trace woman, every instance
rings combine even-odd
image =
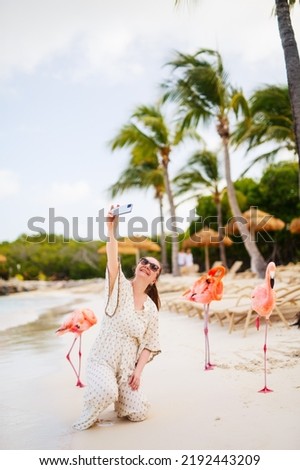
[[[131,421],[141,421],[146,419],[149,406],[140,387],[141,375],[145,365],[160,351],[158,332],[158,311],[160,304],[156,283],[162,267],[155,258],[147,257],[140,260],[135,270],[135,275],[132,281],[127,280],[121,270],[118,257],[118,243],[114,235],[118,218],[109,211],[107,219],[108,239],[106,246],[107,253],[106,290],[107,298],[104,317],[99,334],[90,352],[87,367],[87,387],[84,397],[84,404],[82,414],[73,427],[78,430],[83,430],[89,428],[98,420],[98,414],[114,402],[118,417],[125,417]]]

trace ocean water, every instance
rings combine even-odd
[[[63,289],[60,291],[34,291],[9,295],[0,297],[0,331],[34,322],[40,318],[40,316],[52,309],[59,308],[64,309],[66,312],[71,311],[72,305],[81,299],[82,295],[75,294],[67,290]]]
[[[53,449],[68,448],[68,443],[71,438],[71,426],[62,419],[57,410],[61,391],[60,386],[66,388],[76,398],[81,389],[77,389],[75,385],[77,380],[71,367],[66,359],[66,355],[74,339],[72,334],[58,336],[54,333],[67,315],[76,308],[89,307],[93,309],[99,318],[103,309],[103,296],[101,292],[93,293],[76,291],[71,289],[51,290],[46,289],[0,297],[0,364],[1,386],[0,417],[1,426],[0,435],[0,449]],[[83,366],[88,353],[88,336],[96,335],[96,329],[85,333],[83,341]],[[77,365],[78,355],[78,344],[72,353],[72,359]],[[72,418],[77,416],[78,412],[72,409]],[[57,377],[62,377],[61,384]]]

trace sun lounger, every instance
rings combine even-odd
[[[281,320],[286,327],[289,328],[288,318],[292,318],[295,314],[300,308],[300,287],[282,287],[277,290],[276,294],[276,302],[274,310],[270,318],[270,324],[276,317]],[[247,314],[244,327],[244,336],[246,336],[248,328],[251,322],[256,320],[257,314],[250,308]]]
[[[242,261],[238,260],[237,262],[236,260],[228,271],[226,275],[226,277],[234,278],[237,272],[241,267],[243,263]]]

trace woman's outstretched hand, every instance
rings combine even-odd
[[[119,267],[118,254],[118,243],[116,237],[117,227],[118,221],[118,217],[111,212],[114,207],[119,207],[112,205],[106,216],[107,232],[106,252],[107,256],[107,266],[109,274],[109,292],[111,295],[115,281],[117,277]]]
[[[112,209],[113,209],[120,206],[119,205],[113,206],[115,205],[111,205],[111,207],[107,214],[106,219],[107,227],[109,231],[114,230],[115,226],[116,226],[118,217],[117,216],[112,214]]]

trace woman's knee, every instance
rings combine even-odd
[[[115,402],[118,397],[118,390],[117,385],[113,384],[102,384],[102,387],[88,387],[85,394],[84,401],[87,404],[100,405],[98,404],[108,405]]]

